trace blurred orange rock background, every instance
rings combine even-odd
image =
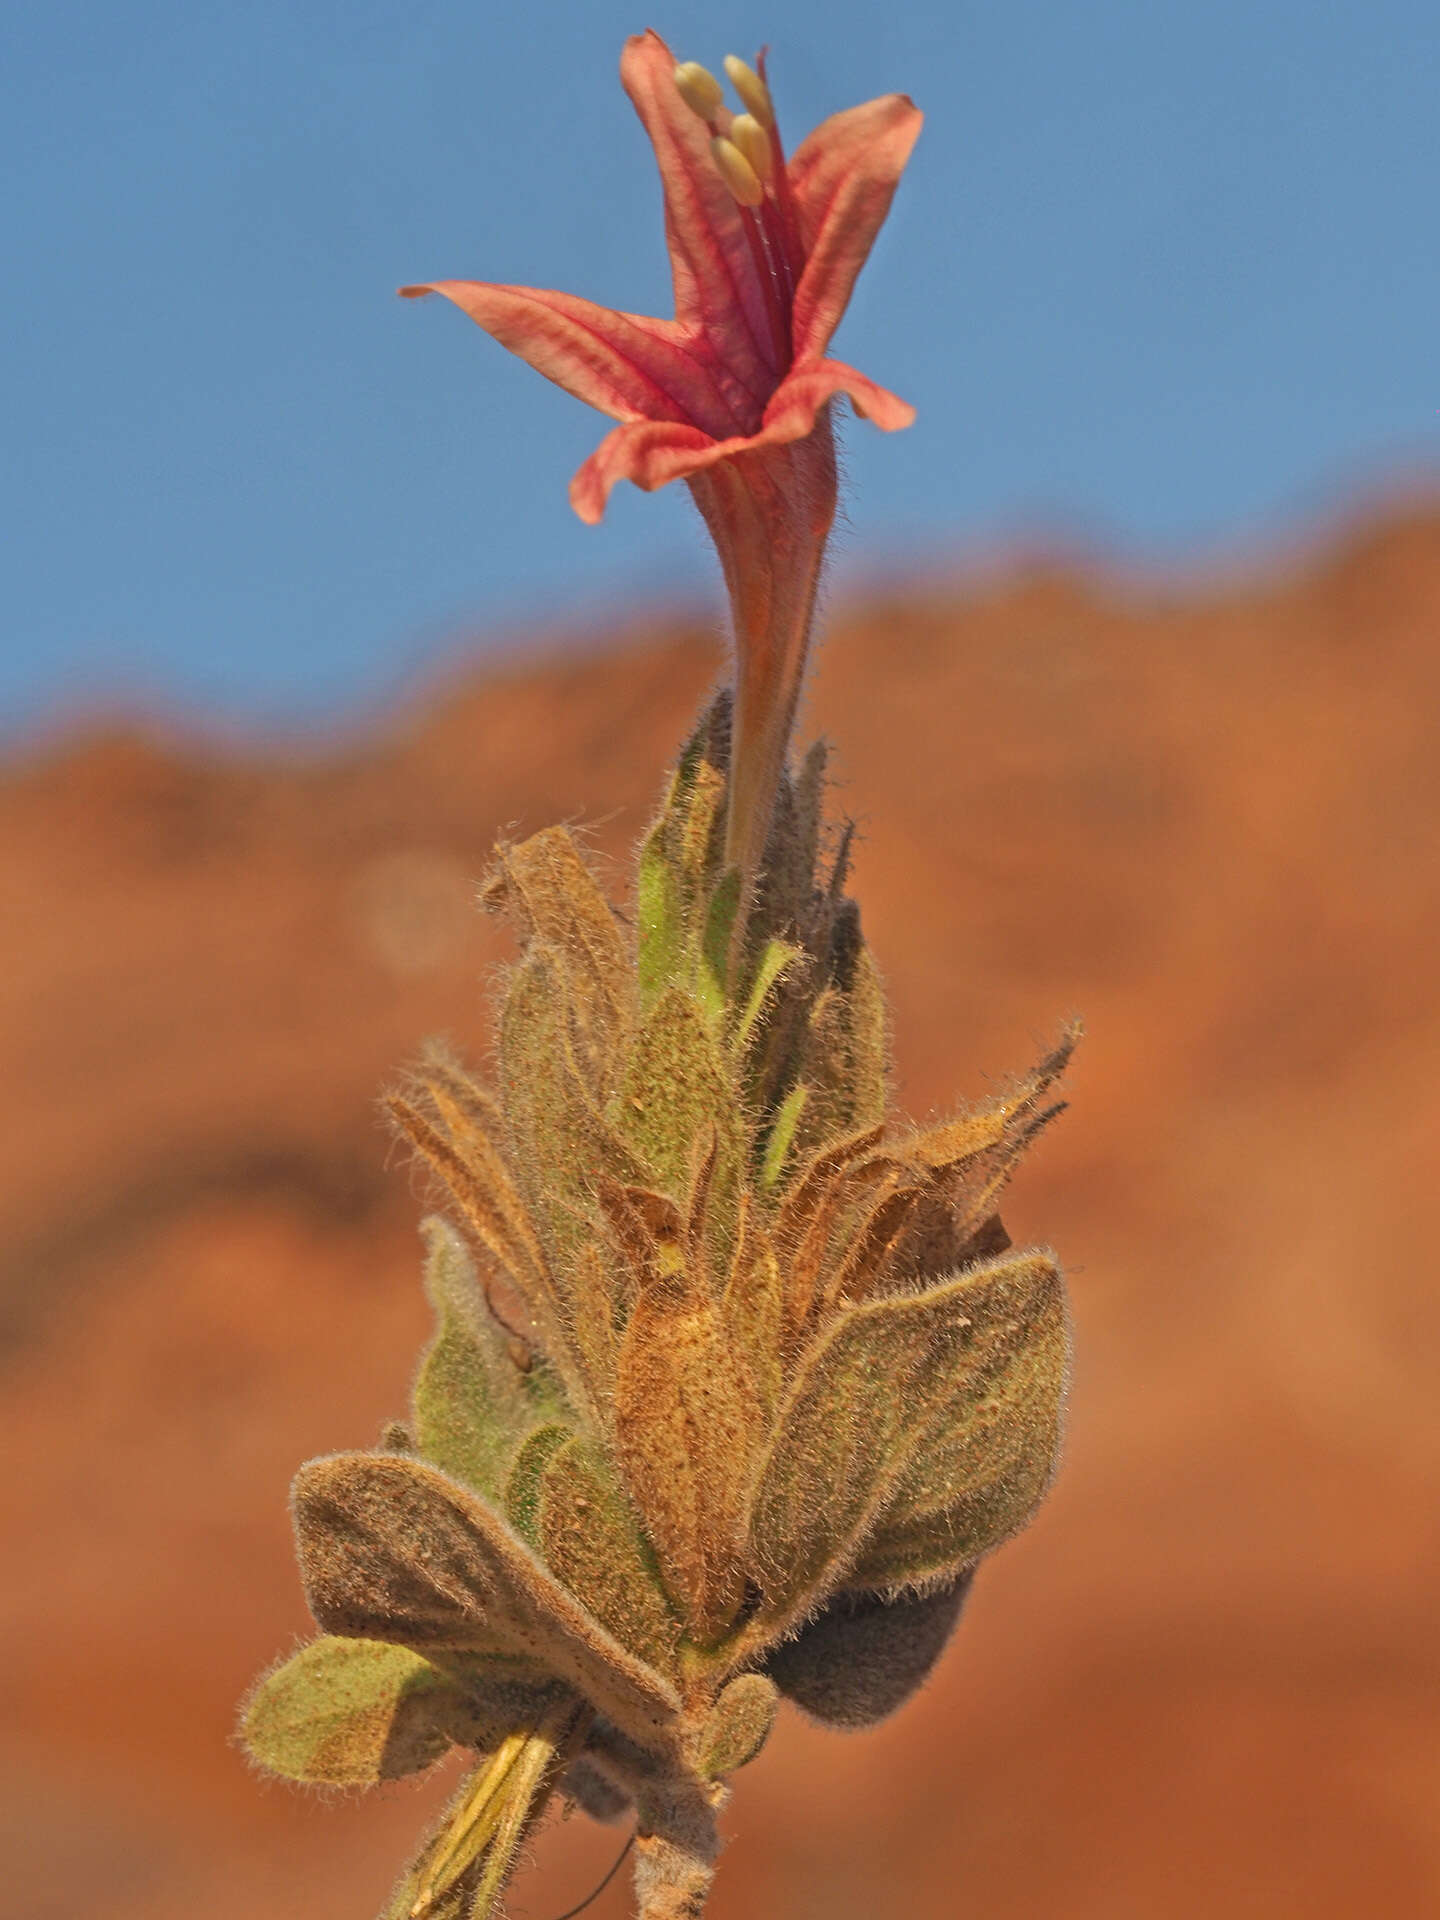
[[[893,997],[901,1103],[918,1117],[985,1093],[1078,1011],[1088,1025],[1065,1118],[1031,1157],[1005,1211],[1014,1238],[1054,1243],[1072,1275],[1077,1353],[1063,1477],[1035,1527],[985,1568],[960,1633],[925,1695],[873,1735],[824,1734],[789,1712],[760,1762],[739,1777],[713,1914],[793,1920],[1418,1916],[1440,1905],[1440,1559],[1437,1555],[1440,1115],[1440,511],[1396,511],[1267,576],[1182,590],[1039,566],[834,612],[805,717],[838,746],[839,806],[861,822],[856,888]],[[450,1778],[334,1803],[256,1780],[229,1741],[237,1696],[306,1626],[284,1512],[288,1477],[305,1456],[368,1443],[399,1412],[425,1325],[414,1227],[424,1199],[376,1120],[375,1094],[432,1031],[485,1058],[488,977],[510,950],[506,930],[471,907],[496,834],[581,822],[617,889],[666,767],[720,662],[708,638],[656,627],[609,650],[477,670],[356,741],[310,750],[220,749],[126,727],[13,754],[0,788],[7,964],[0,988],[6,1575],[3,1912],[30,1920],[367,1920]],[[547,1920],[584,1896],[622,1838],[577,1819],[550,1825],[511,1907]],[[600,1920],[628,1912],[623,1878],[590,1911]]]

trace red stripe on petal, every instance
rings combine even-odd
[[[658,35],[651,31],[628,39],[620,64],[621,80],[653,144],[664,191],[667,233],[678,321],[703,334],[760,406],[780,377],[769,348],[770,332],[764,299],[737,206],[713,164],[709,130],[681,98],[674,84],[675,57]]]
[[[668,420],[691,422],[707,433],[730,433],[737,423],[720,387],[677,323],[614,311],[575,296],[552,291],[464,281],[445,281],[400,290],[407,298],[435,292],[449,299],[501,344],[566,391],[619,421]]]

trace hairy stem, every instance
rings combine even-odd
[[[704,1909],[720,1847],[714,1805],[697,1793],[653,1800],[641,1809],[642,1827],[636,1842],[635,1882],[637,1898],[637,1920],[698,1920]]]

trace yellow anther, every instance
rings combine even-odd
[[[734,116],[728,131],[728,137],[762,182],[768,182],[773,171],[773,156],[770,136],[757,119],[747,113]]]
[[[767,132],[775,123],[774,105],[768,87],[758,73],[736,55],[727,55],[724,60],[725,71],[748,112]]]
[[[728,138],[722,136],[711,139],[711,150],[716,166],[732,196],[741,205],[750,208],[758,207],[764,200],[764,189],[760,179],[740,149]]]
[[[719,82],[709,70],[698,62],[686,62],[675,66],[674,79],[677,90],[684,101],[699,118],[709,124],[713,123],[724,102],[723,91]]]

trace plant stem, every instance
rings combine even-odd
[[[714,1806],[698,1792],[651,1801],[641,1809],[643,1830],[637,1835],[635,1878],[638,1920],[698,1920],[704,1909],[720,1847]]]

